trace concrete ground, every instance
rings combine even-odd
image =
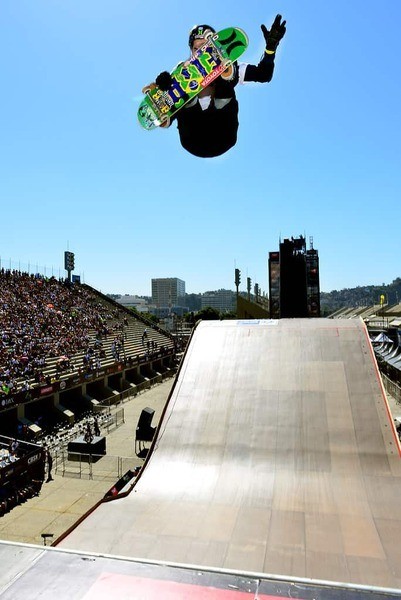
[[[83,471],[81,478],[70,473],[62,477],[61,470],[53,475],[53,481],[43,484],[40,495],[15,508],[9,513],[0,518],[0,539],[42,545],[43,541],[41,533],[53,534],[48,543],[56,539],[97,503],[118,479],[116,475],[116,457],[126,457],[124,461],[124,471],[143,465],[143,461],[135,456],[134,441],[135,430],[141,410],[149,405],[155,412],[151,426],[157,425],[174,381],[171,379],[155,386],[124,403],[125,423],[109,433],[106,440],[107,456],[94,466],[93,479],[89,478],[87,469]],[[393,417],[401,418],[401,406],[391,396],[387,396]]]
[[[118,407],[124,409],[125,422],[107,435],[106,444],[107,456],[93,466],[93,478],[90,479],[87,465],[83,466],[81,477],[71,471],[62,477],[62,469],[55,470],[56,464],[53,465],[53,481],[43,484],[40,495],[18,506],[0,518],[0,539],[35,544],[43,544],[42,533],[51,533],[54,537],[47,540],[48,546],[99,501],[118,479],[117,472],[117,457],[124,457],[123,463],[124,471],[143,465],[143,461],[135,455],[134,443],[135,431],[139,416],[143,408],[150,407],[155,411],[152,422],[152,427],[157,425],[174,381],[172,378],[134,397]]]

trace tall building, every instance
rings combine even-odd
[[[156,278],[151,280],[152,286],[152,303],[158,308],[166,307],[170,308],[174,306],[185,306],[185,282],[177,278]]]
[[[149,308],[145,299],[143,298],[139,298],[138,296],[125,294],[125,295],[119,297],[116,301],[120,304],[127,308],[135,308],[139,312],[148,312]]]
[[[209,291],[202,294],[201,299],[201,308],[209,307],[213,308],[221,312],[229,312],[235,310],[236,296],[235,292],[230,290],[221,289],[217,291]]]
[[[301,236],[297,238],[285,239],[280,245],[280,251],[269,252],[269,286],[270,312],[271,318],[320,317],[320,293],[318,252],[313,247],[312,238],[310,242],[310,250],[306,249],[305,237]]]

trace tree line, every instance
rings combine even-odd
[[[347,288],[340,290],[334,290],[328,293],[321,292],[320,296],[321,304],[321,309],[323,316],[342,308],[359,307],[376,305],[381,303],[381,297],[384,296],[384,303],[388,305],[398,304],[401,300],[401,278],[397,278],[390,284],[360,286],[353,288]]]

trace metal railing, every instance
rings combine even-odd
[[[53,465],[55,473],[64,477],[94,480],[102,480],[114,482],[119,479],[129,470],[134,468],[135,458],[110,455],[89,454],[74,452],[70,452],[66,449],[55,452]]]
[[[105,416],[103,415],[103,419],[101,425],[101,430],[105,429],[108,435],[112,429],[113,430],[119,427],[125,423],[125,413],[124,408],[121,408],[112,413],[110,412]]]
[[[65,278],[66,272],[64,268],[60,267],[55,267],[52,265],[43,266],[34,261],[25,263],[19,260],[17,261],[10,258],[5,259],[5,258],[0,256],[0,269],[4,268],[4,270],[17,271],[31,275],[39,275],[42,277],[55,277],[59,279]]]
[[[101,479],[115,479],[116,476],[120,477],[120,467],[123,468],[128,461],[131,468],[133,459],[113,456],[100,455],[88,453],[82,453],[70,452],[67,445],[74,440],[79,434],[79,430],[74,429],[67,432],[52,449],[53,465],[54,472],[60,475],[80,478],[85,477],[92,479],[94,474]],[[112,431],[125,423],[125,411],[123,407],[114,412],[104,413],[100,426],[102,435],[107,435]],[[121,466],[118,459],[122,461]]]
[[[383,373],[381,373],[382,380],[386,391],[388,392],[388,394],[392,396],[396,401],[397,402],[401,404],[401,387],[397,384],[391,380]]]

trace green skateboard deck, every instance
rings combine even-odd
[[[146,94],[138,109],[138,121],[144,129],[150,130],[164,124],[168,124],[172,116],[203,89],[207,87],[241,56],[248,46],[248,38],[244,31],[238,28],[229,27],[209,36],[203,46],[187,61],[178,65],[171,73],[173,82],[168,91],[161,91],[156,84],[150,84],[146,90]]]

